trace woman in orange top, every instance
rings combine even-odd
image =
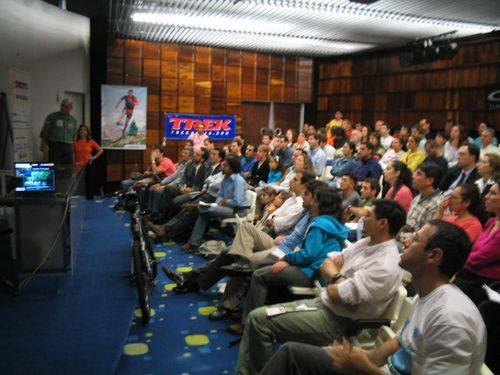
[[[78,173],[85,167],[86,191],[86,197],[91,200],[93,199],[94,183],[94,166],[92,162],[103,154],[103,150],[91,137],[90,130],[86,125],[82,124],[78,129],[77,134],[77,139],[73,141],[73,145],[75,166],[75,172]]]

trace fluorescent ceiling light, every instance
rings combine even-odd
[[[187,27],[195,29],[207,29],[237,32],[266,33],[286,33],[293,29],[294,25],[281,22],[276,22],[262,21],[246,18],[237,19],[215,15],[207,15],[201,16],[195,15],[189,16],[167,13],[135,13],[130,17],[136,22],[142,22],[183,27]]]

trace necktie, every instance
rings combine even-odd
[[[465,171],[462,171],[457,183],[455,186],[458,186],[464,183],[466,178],[466,174]]]

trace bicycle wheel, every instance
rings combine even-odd
[[[140,242],[136,240],[133,246],[133,254],[134,276],[136,285],[138,292],[140,306],[142,314],[142,322],[144,325],[147,324],[150,319],[151,315],[150,296],[150,285],[147,274],[145,266],[143,263],[143,258],[141,254]]]

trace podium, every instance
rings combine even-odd
[[[30,197],[16,198],[15,203],[16,237],[17,249],[18,271],[22,273],[31,272],[39,266],[50,251],[47,259],[39,270],[43,272],[65,272],[70,269],[71,249],[70,208],[65,218],[64,217],[68,197]]]

